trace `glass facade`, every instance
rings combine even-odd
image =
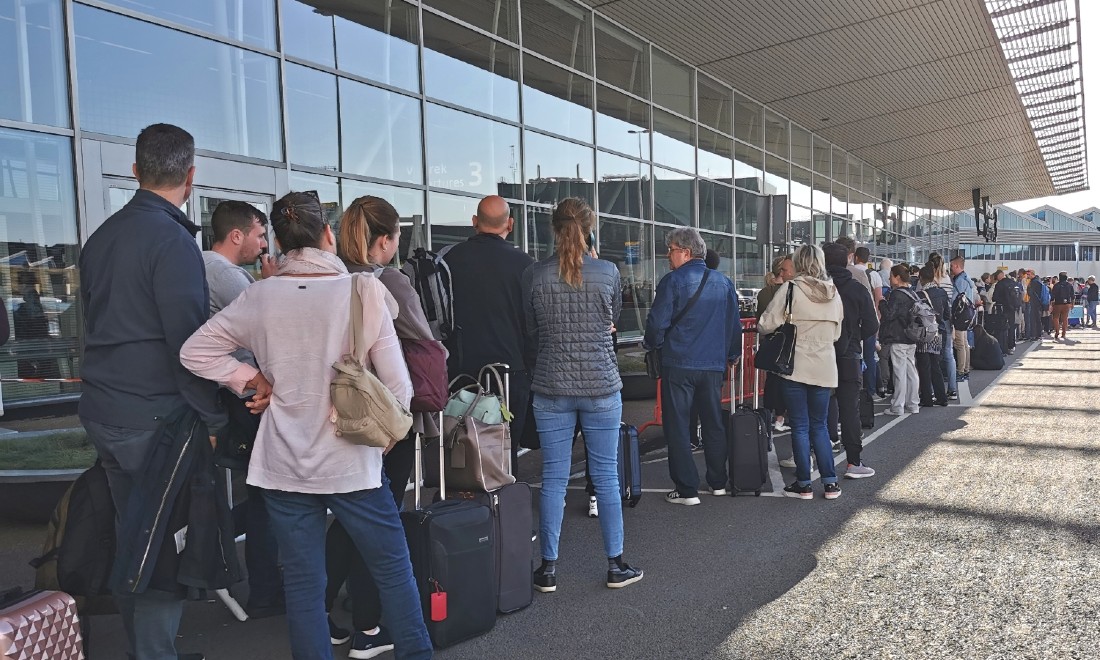
[[[47,332],[24,330],[0,350],[0,375],[14,378],[30,356],[45,355],[50,371],[79,377],[76,255],[87,230],[125,200],[135,186],[123,167],[113,174],[88,170],[80,149],[132,144],[141,127],[157,122],[175,123],[194,134],[203,159],[269,168],[272,175],[248,181],[220,178],[215,188],[276,198],[289,190],[316,189],[333,224],[351,199],[368,193],[389,199],[403,216],[403,254],[413,232],[423,233],[436,248],[468,237],[477,200],[498,193],[511,203],[517,229],[510,239],[537,258],[552,251],[548,213],[565,196],[583,197],[599,212],[598,252],[619,267],[624,287],[623,339],[641,334],[656,282],[668,269],[663,236],[674,226],[697,226],[740,287],[760,287],[771,254],[848,233],[868,245],[875,256],[917,261],[956,242],[957,219],[881,172],[742,93],[704,74],[582,4],[569,0],[503,0],[494,3],[450,0],[198,0],[182,3],[165,0],[0,0],[0,73],[7,94],[0,96],[0,273],[0,291],[11,315],[38,291]],[[79,390],[77,384],[5,384],[4,402],[19,403]],[[204,206],[195,202],[187,211],[199,222]]]

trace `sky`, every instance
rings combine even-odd
[[[1085,106],[1086,146],[1089,168],[1089,181],[1093,189],[1070,194],[1009,203],[1008,206],[1017,210],[1027,211],[1047,204],[1071,214],[1095,206],[1100,208],[1100,41],[1088,38],[1093,31],[1100,28],[1100,3],[1095,0],[1080,0],[1081,33],[1083,37],[1081,53]]]

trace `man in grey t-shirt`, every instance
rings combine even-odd
[[[202,252],[208,284],[211,316],[228,306],[255,280],[243,266],[261,260],[261,277],[273,276],[276,262],[270,255],[262,254],[266,247],[267,218],[264,213],[246,202],[228,200],[217,204],[211,219],[214,242],[211,250]],[[246,609],[253,619],[285,613],[276,542],[260,490],[249,486],[244,519],[247,540],[245,556],[249,583],[249,597]],[[249,441],[254,440],[261,416],[252,414],[244,405],[244,401],[224,388],[218,395],[229,413],[231,438],[219,448],[223,463],[231,467],[233,455],[227,459],[226,454],[234,454],[245,435]],[[241,349],[233,354],[237,359],[256,365],[251,353]]]

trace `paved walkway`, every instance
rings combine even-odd
[[[558,592],[536,597],[533,607],[499,619],[493,632],[437,654],[443,659],[524,658],[782,659],[787,658],[1100,658],[1100,520],[1092,495],[1099,485],[1094,473],[1100,442],[1093,430],[1100,419],[1100,332],[1078,330],[1067,344],[1020,345],[1013,365],[1002,373],[976,372],[960,404],[897,419],[880,416],[864,460],[879,471],[877,478],[846,482],[839,501],[801,501],[778,497],[704,498],[702,506],[686,508],[664,504],[659,493],[670,486],[662,450],[647,454],[643,480],[648,491],[636,509],[625,511],[627,559],[645,568],[646,579],[622,591],[605,589],[598,522],[584,517],[585,494],[571,489],[563,529]],[[219,604],[189,603],[179,643],[181,650],[204,650],[210,659],[289,658],[283,617],[238,624]],[[16,566],[40,542],[40,529],[0,530],[0,584],[24,580],[28,572]],[[121,657],[122,641],[118,617],[95,617],[92,660]],[[776,439],[778,456],[789,455],[789,438]],[[785,469],[775,480],[790,481],[793,472]]]

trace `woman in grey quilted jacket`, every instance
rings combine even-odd
[[[623,562],[623,521],[617,469],[617,449],[622,410],[621,387],[611,334],[622,307],[619,273],[613,264],[587,255],[586,238],[594,229],[596,218],[588,203],[571,197],[560,202],[552,215],[555,254],[526,268],[522,279],[527,332],[538,353],[532,380],[533,409],[542,448],[543,482],[540,504],[540,537],[543,563],[534,573],[534,587],[544,593],[556,591],[556,565],[574,431],[579,422],[588,452],[590,475],[596,491],[605,553],[608,560],[607,587],[620,588],[641,580],[644,572]]]

